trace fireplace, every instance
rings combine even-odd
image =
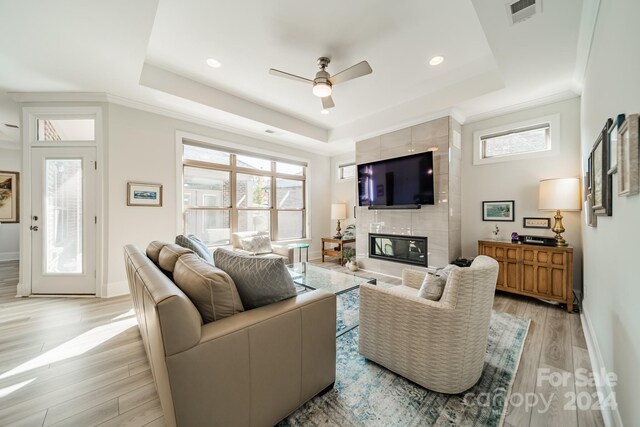
[[[427,237],[381,234],[369,234],[369,257],[373,258],[402,263],[424,266],[428,266],[427,247]]]

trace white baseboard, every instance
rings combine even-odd
[[[12,261],[19,260],[19,252],[1,252],[0,255],[0,261]]]
[[[103,296],[103,298],[109,298],[123,295],[127,295],[130,293],[128,283],[127,281],[116,282],[108,283],[107,286],[106,295]]]
[[[600,349],[595,332],[593,328],[588,313],[582,304],[581,322],[587,345],[589,355],[593,372],[603,377],[607,372],[611,372],[606,367]],[[611,400],[605,403],[601,400],[613,395],[614,390],[608,381],[600,381],[596,386],[600,402],[601,412],[605,426],[610,427],[623,427],[623,423],[616,403],[614,408],[611,404],[616,400]]]

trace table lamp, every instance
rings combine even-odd
[[[561,210],[568,211],[577,211],[581,210],[580,197],[580,182],[579,178],[561,178],[553,179],[541,180],[539,184],[539,210],[556,211],[554,218],[555,222],[552,231],[556,233],[556,246],[568,246],[562,235],[565,230],[562,223],[562,219]]]
[[[346,213],[346,204],[331,204],[331,219],[337,220],[336,234],[334,237],[337,239],[341,239],[342,237],[340,222],[340,220],[343,220],[347,218]]]

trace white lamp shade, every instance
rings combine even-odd
[[[580,195],[580,182],[579,178],[563,178],[559,179],[553,179],[541,180],[539,184],[539,209],[553,211],[560,210],[564,211],[581,210]]]
[[[331,219],[339,220],[343,220],[347,218],[346,213],[346,205],[344,204],[332,204],[331,207]]]

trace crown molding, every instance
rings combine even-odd
[[[9,92],[8,95],[14,101],[18,103],[36,103],[59,102],[108,102],[108,94],[103,92]]]
[[[576,60],[576,64],[573,78],[581,91],[588,63],[599,12],[600,0],[583,0],[581,19],[577,45]]]
[[[488,119],[507,114],[516,112],[557,102],[559,102],[575,98],[580,96],[580,94],[570,90],[569,90],[541,98],[539,98],[489,111],[470,116],[466,118],[466,122],[463,124],[468,124]]]

